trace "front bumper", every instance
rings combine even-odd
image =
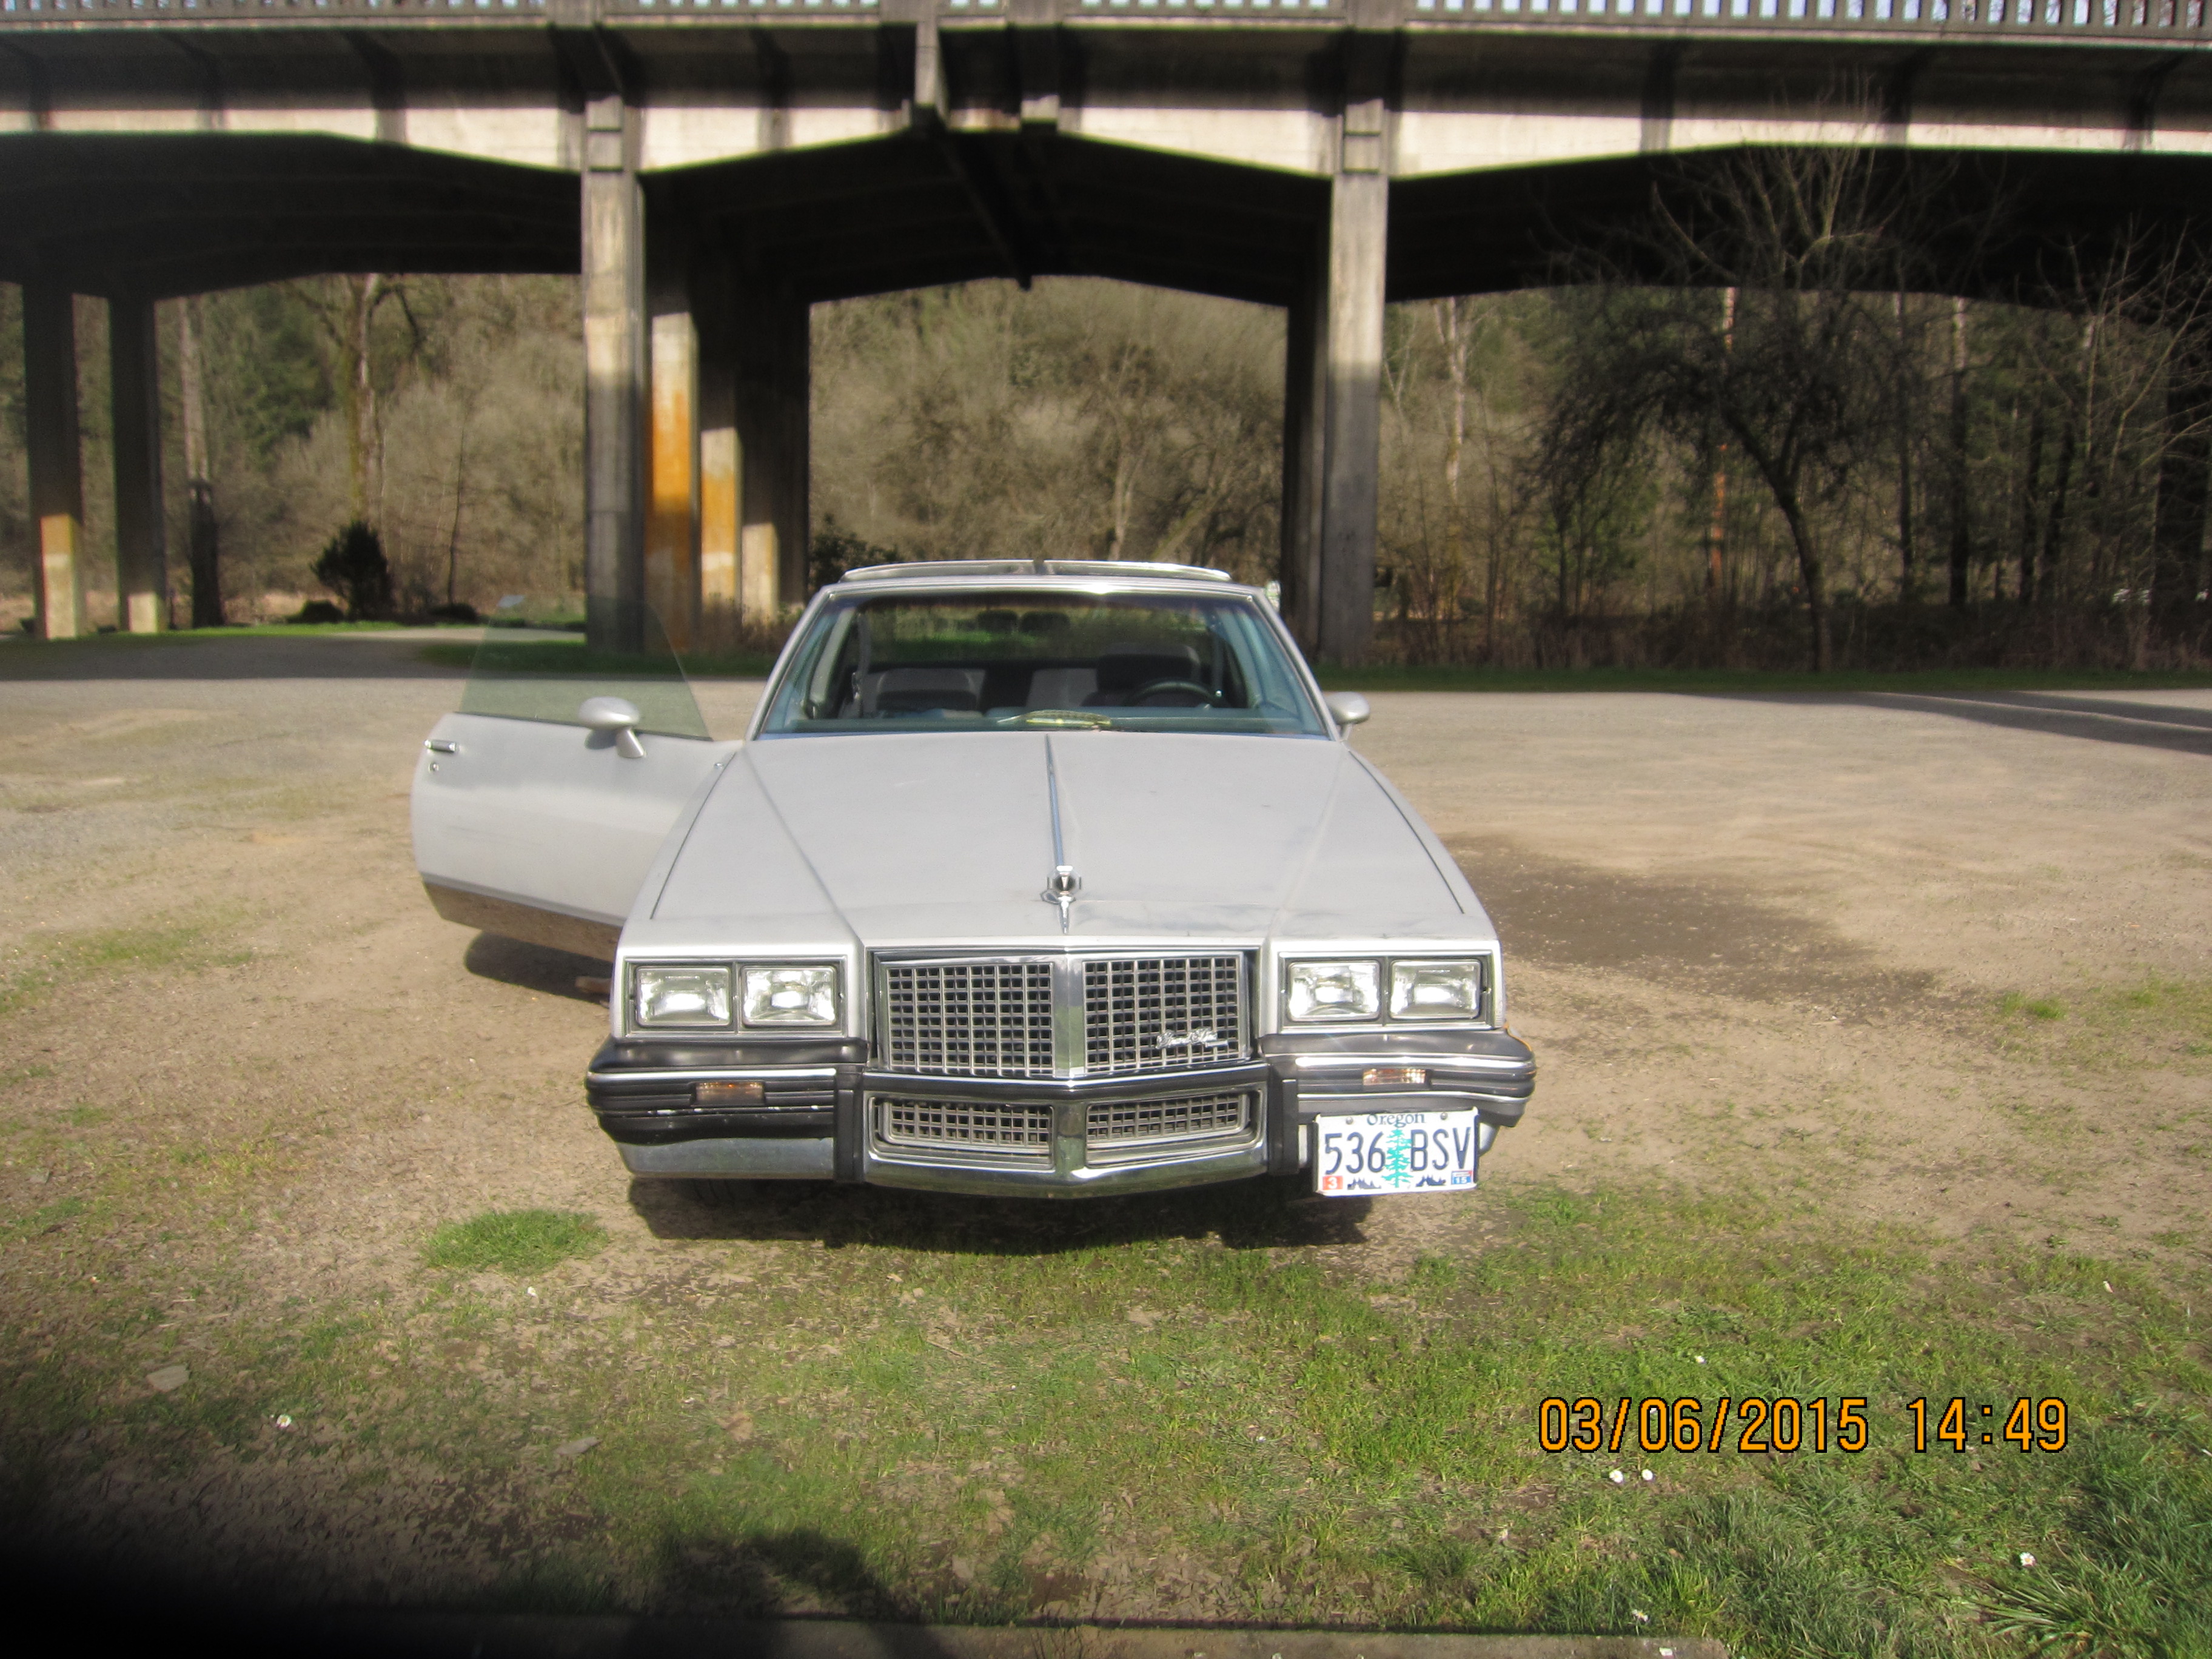
[[[586,1085],[590,1103],[633,1173],[659,1177],[827,1179],[975,1194],[1068,1197],[1150,1191],[1294,1173],[1306,1163],[1311,1121],[1329,1114],[1476,1109],[1485,1136],[1519,1121],[1534,1084],[1534,1055],[1507,1032],[1415,1032],[1364,1038],[1342,1035],[1264,1038],[1253,1061],[1211,1070],[1103,1079],[997,1080],[893,1074],[869,1069],[860,1043],[683,1045],[610,1041],[594,1059]]]

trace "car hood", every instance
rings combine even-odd
[[[1043,943],[1063,939],[1059,910],[1042,896],[1056,861],[1073,865],[1082,882],[1066,936],[1091,940],[1361,935],[1493,937],[1489,923],[1449,859],[1380,777],[1345,744],[1322,739],[1237,735],[1087,732],[846,735],[756,740],[739,750],[695,817],[649,913],[655,922],[728,921],[740,938],[774,921],[777,935],[836,918],[862,945]]]

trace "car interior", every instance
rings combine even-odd
[[[858,674],[837,714],[842,718],[908,716],[929,713],[1004,715],[1048,708],[1243,707],[1243,684],[1231,653],[1222,653],[1219,665],[1204,665],[1195,647],[1151,644],[1112,646],[1092,659],[1055,659],[896,665]]]
[[[1184,715],[1212,729],[1216,714],[1268,730],[1311,726],[1283,649],[1247,600],[1084,595],[1064,603],[1010,606],[994,596],[885,595],[868,597],[821,617],[794,666],[791,690],[767,729],[789,720],[833,726],[857,722],[1022,724],[1025,716],[1066,716],[1078,723],[1094,712],[1102,722]]]

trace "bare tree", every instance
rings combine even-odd
[[[191,590],[191,626],[196,629],[223,626],[226,618],[222,588],[219,526],[216,514],[208,430],[204,369],[200,343],[199,301],[194,295],[179,302],[179,365],[188,503],[187,542]]]
[[[379,516],[372,508],[372,480],[381,445],[373,347],[375,317],[386,301],[398,301],[418,346],[422,331],[409,305],[405,287],[386,274],[371,273],[341,276],[319,283],[296,283],[293,287],[322,328],[336,356],[345,421],[350,518],[356,522],[374,523]]]
[[[1789,534],[1814,667],[1826,671],[1834,661],[1829,612],[1828,514],[1893,419],[1894,403],[1878,371],[1895,362],[1894,332],[1875,297],[1911,287],[1938,228],[1925,222],[1925,191],[1916,191],[1885,155],[1866,146],[1743,151],[1656,188],[1650,216],[1594,262],[1600,299],[1565,371],[1587,427],[1601,405],[1607,427],[1648,422],[1692,445],[1717,426],[1762,483]],[[1731,316],[1709,297],[1714,289],[1735,290]]]

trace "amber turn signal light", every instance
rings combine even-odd
[[[758,1079],[702,1081],[694,1085],[694,1103],[702,1105],[764,1105],[764,1084]]]
[[[1388,1066],[1370,1068],[1363,1071],[1362,1080],[1364,1086],[1386,1086],[1426,1085],[1427,1070],[1422,1067]]]

